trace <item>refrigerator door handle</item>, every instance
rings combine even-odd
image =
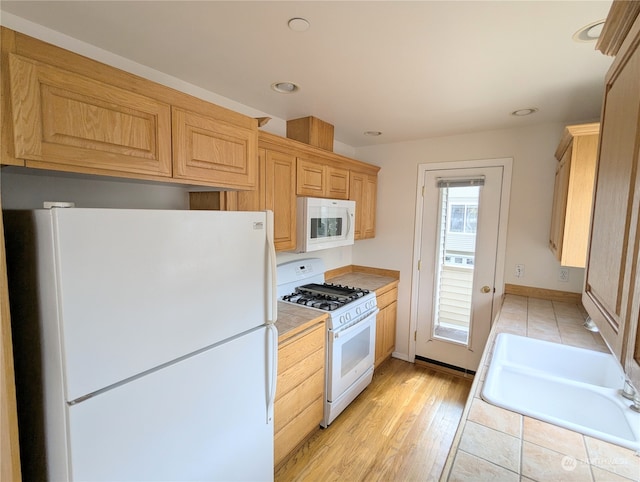
[[[273,211],[267,210],[266,213],[267,235],[270,278],[270,281],[268,289],[268,308],[267,323],[275,323],[277,319],[277,264],[274,237],[274,224]]]
[[[267,408],[267,424],[273,423],[274,410],[274,406],[276,394],[277,374],[278,352],[278,332],[275,324],[268,324],[267,327],[268,332],[271,336],[269,347],[270,353],[266,353],[270,360],[267,360],[269,367],[268,373],[271,379],[269,381],[269,390]]]

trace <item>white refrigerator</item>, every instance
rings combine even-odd
[[[44,454],[34,454],[34,463],[44,459],[49,480],[92,481],[226,481],[273,480],[273,413],[277,357],[275,258],[271,212],[230,212],[55,208],[4,213],[13,324],[19,345],[16,363],[19,404],[36,405],[37,400],[20,400],[20,385],[34,383],[17,369],[41,359],[42,399],[42,427],[26,429],[37,433],[21,434],[22,453],[28,457],[30,437],[38,437],[41,428]],[[21,326],[36,326],[37,337],[20,335]]]

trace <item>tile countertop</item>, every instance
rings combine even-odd
[[[327,282],[367,289],[371,291],[382,292],[398,284],[400,272],[396,271],[350,265],[345,267],[327,271],[325,277]],[[301,332],[322,319],[326,319],[329,315],[308,308],[296,306],[289,303],[278,302],[278,318],[276,325],[278,330],[280,343]]]
[[[483,401],[480,395],[497,333],[506,332],[607,352],[607,348],[599,334],[587,331],[582,325],[587,315],[579,306],[570,303],[507,295],[497,320],[493,327],[486,347],[441,477],[442,482],[491,480],[510,481],[591,481],[595,482],[640,481],[640,454],[619,446],[497,407]]]
[[[296,335],[311,326],[327,318],[327,314],[307,308],[279,301],[278,304],[278,318],[276,322],[276,326],[278,330],[278,341],[280,343]]]
[[[352,265],[346,267],[328,271],[325,274],[325,280],[331,283],[360,288],[374,291],[378,294],[398,285],[399,281],[399,271],[389,270]]]

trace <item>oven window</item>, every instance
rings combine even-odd
[[[314,239],[340,236],[343,234],[342,217],[324,217],[322,218],[311,218],[311,238]]]
[[[360,362],[368,357],[370,352],[370,334],[371,326],[369,326],[347,341],[342,345],[341,372],[341,376],[343,377],[356,367]]]

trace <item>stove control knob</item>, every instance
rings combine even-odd
[[[345,322],[345,316],[343,315],[342,314],[339,318],[339,323],[342,324]]]
[[[361,311],[361,307],[360,306],[356,307],[356,311],[355,309],[357,315],[360,315],[362,310]]]
[[[346,313],[345,316],[346,320],[349,321],[351,320],[351,313]]]

